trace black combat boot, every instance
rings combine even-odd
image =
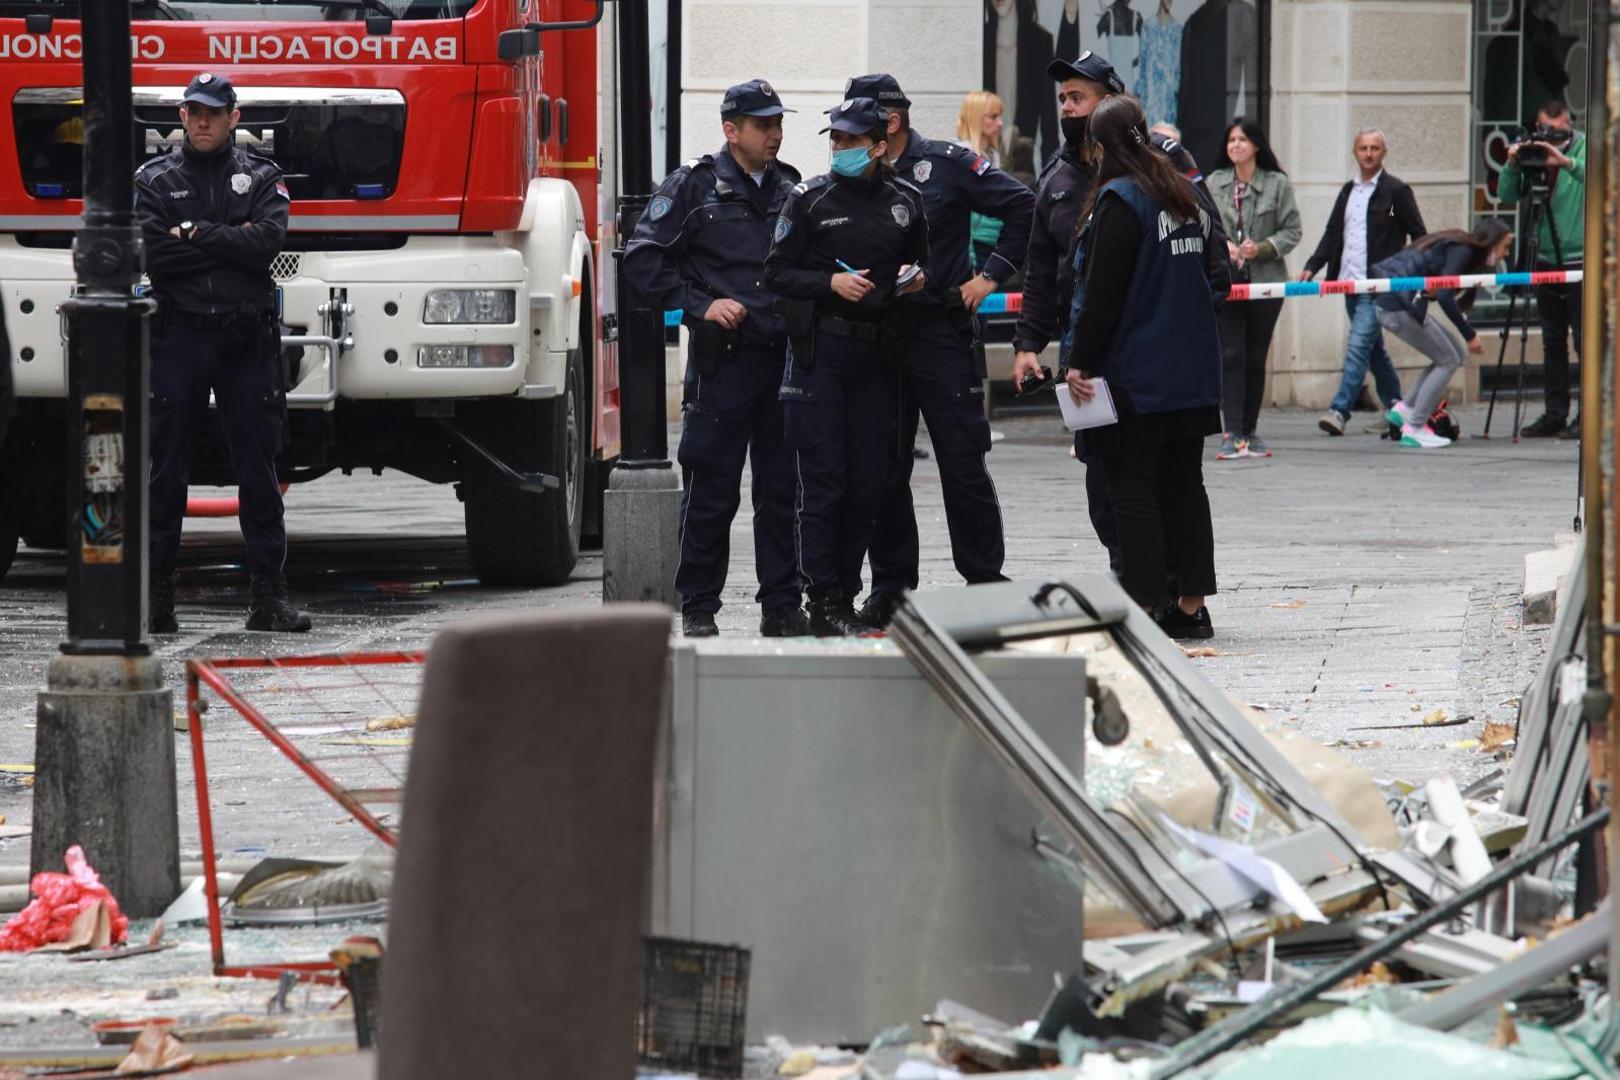
[[[168,635],[177,634],[179,630],[175,612],[175,590],[174,575],[170,573],[154,573],[150,581],[148,617],[149,632],[158,635]]]
[[[886,631],[901,600],[901,594],[887,591],[878,591],[870,593],[860,609],[858,618],[866,628],[876,631]]]
[[[683,637],[692,638],[714,637],[720,635],[713,613],[700,611],[683,613]]]
[[[809,620],[799,605],[774,609],[763,612],[760,627],[760,636],[768,638],[786,638],[808,636],[810,632]]]
[[[853,609],[852,601],[842,593],[836,591],[809,599],[808,603],[809,625],[810,633],[817,637],[857,636],[866,631]]]
[[[278,632],[304,632],[311,629],[312,623],[308,614],[297,610],[288,600],[285,579],[279,574],[273,577],[255,578],[251,581],[249,614],[245,625],[247,630]]]

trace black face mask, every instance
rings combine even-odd
[[[1060,117],[1060,123],[1062,134],[1067,145],[1077,152],[1083,144],[1089,127],[1089,117]]]

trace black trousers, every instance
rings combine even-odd
[[[1263,397],[1267,356],[1276,324],[1280,316],[1284,301],[1278,300],[1227,302],[1218,318],[1223,358],[1223,408],[1224,430],[1235,437],[1246,437],[1255,433]]]
[[[1202,479],[1203,437],[1161,439],[1143,429],[1138,417],[1121,417],[1118,445],[1103,457],[1108,499],[1112,507],[1123,565],[1122,583],[1133,599],[1154,611],[1173,599],[1166,582],[1174,578],[1183,596],[1208,596],[1216,591],[1213,533],[1209,503]]]
[[[1582,286],[1578,284],[1538,286],[1535,297],[1542,334],[1544,361],[1544,411],[1550,418],[1567,419],[1570,409],[1570,363],[1569,340],[1573,336],[1575,353],[1578,359],[1582,350]]]

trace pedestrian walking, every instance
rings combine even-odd
[[[791,345],[781,387],[787,444],[794,454],[797,489],[795,513],[798,566],[808,601],[810,631],[820,637],[862,632],[846,582],[859,579],[883,493],[886,466],[897,450],[898,367],[903,349],[897,318],[900,299],[927,285],[928,226],[918,191],[897,178],[887,160],[889,113],[871,97],[856,97],[830,109],[831,172],[798,184],[784,205],[765,264],[765,283],[784,299]]]
[[[1095,377],[1107,382],[1118,416],[1117,423],[1082,431],[1085,453],[1103,461],[1108,497],[1117,523],[1126,589],[1173,638],[1209,638],[1214,632],[1205,599],[1216,590],[1212,523],[1201,471],[1203,438],[1220,430],[1221,350],[1211,293],[1226,287],[1223,275],[1205,257],[1205,246],[1218,239],[1213,221],[1196,196],[1194,185],[1152,146],[1141,106],[1133,97],[1115,95],[1100,103],[1090,116],[1088,144],[1098,165],[1098,189],[1087,199],[1074,255],[1076,280],[1063,356],[1067,392],[1081,403],[1095,396]],[[1166,583],[1173,579],[1179,595],[1171,597]]]
[[[1280,282],[1289,279],[1285,257],[1299,243],[1302,233],[1294,192],[1260,124],[1239,116],[1227,126],[1222,165],[1209,175],[1208,186],[1221,215],[1228,246],[1232,282]],[[1222,310],[1219,327],[1223,350],[1223,397],[1224,433],[1217,460],[1272,456],[1257,429],[1263,397],[1268,352],[1283,303],[1281,299],[1227,303]]]
[[[1578,270],[1583,267],[1587,138],[1575,129],[1569,108],[1556,98],[1540,108],[1536,130],[1541,136],[1518,141],[1508,146],[1508,160],[1499,177],[1498,200],[1509,207],[1529,196],[1547,201],[1535,238],[1535,271]],[[1521,436],[1579,438],[1579,418],[1570,419],[1570,338],[1578,359],[1582,348],[1582,284],[1545,284],[1536,288],[1536,305],[1542,333],[1544,384],[1544,413],[1520,431]],[[1529,170],[1520,163],[1527,147],[1538,152],[1543,164]]]
[[[794,471],[786,443],[780,392],[787,351],[787,326],[775,309],[777,296],[764,285],[764,265],[777,219],[800,173],[778,158],[786,109],[770,83],[757,79],[728,88],[720,106],[724,146],[675,170],[661,185],[638,224],[624,255],[624,273],[639,293],[663,307],[679,309],[690,334],[683,393],[682,428],[677,457],[684,473],[675,588],[681,599],[683,630],[687,637],[714,636],[729,563],[731,525],[740,507],[744,460],[751,464],[754,548],[762,637],[790,637],[808,634],[793,542]]]
[[[194,423],[213,393],[239,488],[241,526],[250,576],[249,631],[301,632],[310,629],[312,620],[289,603],[284,572],[287,549],[283,504],[275,462],[284,438],[286,400],[271,263],[282,248],[288,224],[289,194],[275,162],[237,147],[233,133],[240,118],[235,91],[226,76],[201,72],[188,83],[179,110],[185,137],[180,145],[140,166],[135,175],[136,210],[145,249],[145,264],[158,305],[151,340],[150,604],[149,627],[154,634],[176,634],[175,580],[187,494]]]
[[[1477,355],[1483,346],[1463,310],[1471,295],[1460,302],[1455,289],[1441,289],[1431,293],[1386,293],[1377,295],[1377,319],[1383,328],[1420,351],[1430,362],[1409,396],[1391,406],[1386,415],[1389,424],[1401,426],[1401,447],[1432,449],[1448,446],[1451,440],[1436,434],[1428,421],[1442,400],[1451,377],[1464,361],[1463,348]],[[1452,229],[1429,234],[1399,253],[1373,266],[1374,278],[1450,276],[1481,273],[1502,263],[1514,240],[1510,228],[1498,218],[1486,218],[1470,233]],[[1435,319],[1428,303],[1436,300],[1467,345],[1461,346]]]
[[[1003,580],[1004,541],[1001,506],[985,460],[991,445],[990,425],[984,411],[984,360],[975,317],[980,303],[1018,270],[1026,255],[1034,197],[1030,190],[981,156],[952,143],[930,139],[910,129],[909,100],[891,74],[872,74],[852,78],[845,95],[869,95],[890,109],[886,137],[888,159],[901,182],[917,189],[928,220],[930,284],[901,303],[905,343],[899,412],[899,455],[890,463],[870,550],[872,587],[861,610],[863,620],[873,629],[885,628],[902,595],[919,584],[920,550],[911,487],[918,422],[925,419],[939,473],[954,566],[967,584]],[[970,216],[975,211],[1003,222],[996,246],[977,272],[970,261]],[[843,583],[852,596],[860,591],[859,574]]]
[[[1308,282],[1325,267],[1328,281],[1354,281],[1366,279],[1371,266],[1399,252],[1408,242],[1422,237],[1427,231],[1410,187],[1383,169],[1388,147],[1383,132],[1369,127],[1358,132],[1352,145],[1359,175],[1341,188],[1321,239],[1298,278]],[[1370,370],[1381,405],[1386,411],[1402,398],[1399,376],[1384,344],[1374,295],[1349,293],[1343,296],[1350,327],[1340,387],[1317,426],[1331,436],[1342,436]]]
[[[1004,125],[1002,102],[993,92],[975,89],[965,96],[958,116],[955,141],[960,146],[988,160],[997,168],[1002,167],[1001,138]],[[976,271],[982,269],[997,244],[1002,226],[998,218],[975,211],[970,214],[971,266]]]

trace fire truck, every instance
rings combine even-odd
[[[615,170],[599,146],[613,146],[615,101],[598,90],[599,65],[613,65],[612,33],[598,0],[130,0],[137,165],[183,138],[177,110],[185,83],[200,70],[228,74],[239,96],[238,143],[279,163],[291,196],[288,242],[274,264],[291,414],[280,479],[292,486],[338,471],[393,469],[454,488],[463,501],[469,562],[485,584],[544,585],[567,579],[581,546],[600,534],[602,490],[619,448],[618,380],[611,267]],[[75,0],[0,0],[0,282],[18,402],[0,461],[0,515],[32,547],[65,544],[65,326],[57,309],[75,287],[69,251],[82,206],[81,40]],[[227,453],[212,409],[195,448],[192,484],[232,484]],[[0,574],[10,564],[16,543],[0,526]]]

